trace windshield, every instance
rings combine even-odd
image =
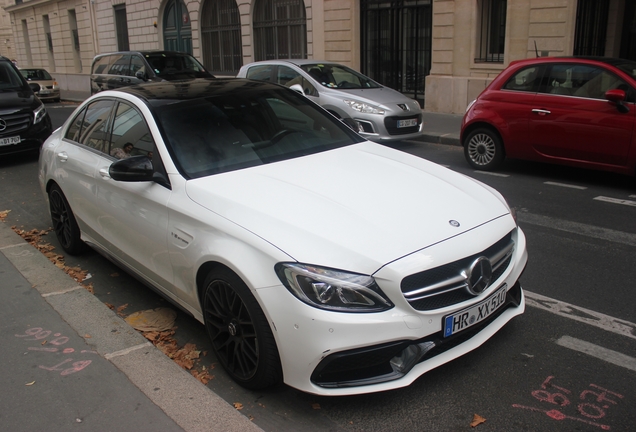
[[[358,89],[379,88],[382,86],[369,78],[345,66],[336,64],[307,64],[299,66],[319,83],[324,86],[329,88],[352,89]]]
[[[0,62],[0,91],[9,90],[24,89],[26,86],[24,81],[11,64],[3,61],[4,62]]]
[[[34,81],[41,80],[52,80],[51,76],[46,70],[42,69],[21,69],[20,71],[24,78],[29,81],[34,80]]]
[[[302,156],[352,144],[363,140],[340,121],[302,96],[287,89],[265,89],[235,88],[232,93],[168,104],[158,108],[157,116],[167,145],[178,167],[187,178],[196,178]]]
[[[193,57],[187,54],[167,53],[160,53],[153,53],[145,54],[145,58],[153,69],[156,75],[167,80],[181,79],[183,76],[200,78],[205,77],[212,77],[198,61]]]

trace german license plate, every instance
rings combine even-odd
[[[403,120],[398,120],[397,125],[398,128],[410,127],[417,126],[417,119],[405,119]]]
[[[21,142],[21,140],[19,136],[14,136],[16,137],[0,138],[0,146],[5,146],[15,144],[17,144]]]
[[[505,285],[496,292],[485,300],[475,305],[463,310],[447,316],[443,318],[444,337],[448,337],[472,326],[484,320],[505,304],[507,289],[507,285]]]

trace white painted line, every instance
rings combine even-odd
[[[616,334],[634,339],[636,339],[636,324],[606,315],[587,309],[563,302],[544,296],[524,290],[527,305],[541,309],[573,320],[591,325]]]
[[[636,371],[636,359],[621,353],[581,340],[568,336],[563,336],[555,342],[559,345],[591,356],[612,364],[634,371]]]
[[[636,198],[636,195],[630,195],[627,197],[632,198]]]
[[[496,173],[497,172],[482,171],[476,170],[475,173],[493,176],[500,177],[509,177],[509,175],[508,174]]]
[[[47,297],[55,295],[60,295],[64,294],[77,290],[81,289],[85,289],[84,287],[80,286],[77,286],[70,288],[54,292],[42,294],[42,297]]]
[[[562,183],[554,182],[546,181],[548,182],[544,182],[544,184],[568,188],[583,190],[587,189],[587,187]]]
[[[122,356],[130,353],[139,349],[141,349],[145,347],[152,346],[152,343],[148,342],[142,344],[131,347],[111,353],[108,353],[104,355],[105,358],[109,360],[115,357]]]
[[[636,206],[636,201],[627,200],[608,197],[600,196],[594,198],[594,200],[617,204],[632,206]]]

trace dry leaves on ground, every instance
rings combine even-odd
[[[487,421],[486,420],[486,419],[482,417],[475,413],[472,422],[470,423],[470,427],[474,428],[475,427]]]
[[[4,222],[8,214],[11,210],[2,210],[4,211],[0,211],[0,221]]]
[[[91,293],[95,293],[92,284],[85,284],[81,283],[87,278],[87,272],[78,267],[70,267],[65,264],[64,256],[54,252],[55,247],[49,243],[43,242],[40,238],[52,230],[43,230],[33,229],[28,231],[12,226],[11,228],[26,241],[41,252],[45,256],[57,267],[64,271],[83,287]]]

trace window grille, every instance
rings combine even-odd
[[[605,49],[609,8],[609,0],[579,0],[578,2],[573,55],[605,56]]]
[[[221,0],[217,1],[206,1],[202,13],[202,33],[203,65],[214,74],[221,75],[225,74],[236,75],[242,64],[242,46],[240,26],[240,14],[235,0]]]
[[[285,58],[302,59],[307,57],[306,44],[306,23],[304,3],[302,0],[256,0],[253,25],[254,31],[254,47],[256,60],[268,60]]]
[[[125,4],[123,4],[114,6],[114,13],[116,33],[118,49],[120,51],[129,51],[129,40],[127,24],[127,19],[126,8]]]
[[[481,0],[478,4],[478,16],[477,55],[475,62],[503,63],[504,59],[505,38],[507,5],[507,0]]]

